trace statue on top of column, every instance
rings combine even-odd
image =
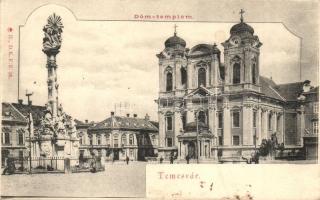
[[[61,17],[56,15],[54,12],[52,15],[48,17],[47,22],[43,29],[44,33],[43,44],[43,52],[47,54],[53,52],[57,51],[60,49],[62,40],[61,36],[63,25],[61,19]]]

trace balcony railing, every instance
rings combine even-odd
[[[262,86],[255,85],[250,83],[239,83],[241,84],[227,85],[226,84],[225,91],[237,91],[242,90],[246,89],[244,90],[249,90],[260,91],[260,87]]]

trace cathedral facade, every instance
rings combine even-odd
[[[164,50],[157,54],[159,61],[159,97],[156,101],[158,105],[159,129],[159,155],[167,159],[174,154],[177,159],[185,159],[187,155],[191,159],[211,160],[219,157],[250,156],[261,143],[263,139],[270,139],[272,135],[276,136],[278,143],[285,143],[285,123],[303,127],[301,117],[302,113],[296,111],[300,108],[293,108],[293,112],[296,113],[295,117],[286,122],[285,115],[288,104],[284,90],[281,86],[276,84],[270,79],[260,75],[260,48],[262,44],[251,26],[244,22],[241,15],[240,23],[234,25],[230,30],[230,37],[222,43],[224,58],[224,64],[221,59],[221,53],[216,44],[198,44],[190,49],[186,47],[186,41],[179,37],[175,31],[174,35],[166,40]],[[295,130],[295,140],[294,145],[301,145],[303,130]]]

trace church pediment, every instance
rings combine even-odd
[[[185,98],[197,97],[198,98],[204,97],[212,95],[212,92],[209,90],[201,86],[200,87],[194,90],[185,96]]]

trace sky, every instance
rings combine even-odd
[[[54,12],[62,17],[64,27],[62,35],[62,46],[57,56],[59,91],[59,99],[67,113],[80,120],[100,121],[110,116],[110,112],[114,110],[114,103],[124,102],[135,106],[129,114],[137,113],[139,117],[143,117],[147,112],[151,117],[151,119],[157,121],[157,105],[154,100],[158,98],[159,84],[159,72],[157,54],[163,50],[165,40],[173,35],[174,29],[174,22],[144,22],[122,21],[82,21],[76,20],[72,13],[66,9],[60,8],[45,8],[37,10],[29,17],[26,24],[21,28],[20,47],[20,92],[23,97],[26,90],[34,92],[32,98],[33,104],[44,105],[47,100],[47,85],[46,56],[42,51],[43,27],[49,14]],[[299,82],[300,60],[300,39],[292,34],[280,23],[249,23],[254,29],[263,45],[260,49],[260,74],[267,77],[271,77],[277,83]],[[219,23],[177,22],[177,35],[185,40],[189,49],[199,43],[218,44],[219,50],[224,51],[221,45],[229,36],[229,31],[234,23]],[[4,101],[16,101],[16,91],[4,93]],[[7,84],[18,84],[15,82]]]

